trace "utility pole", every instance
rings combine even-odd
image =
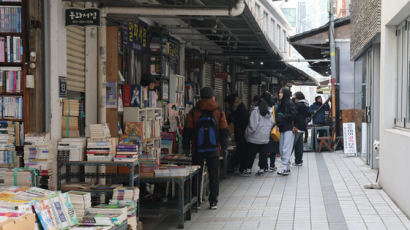
[[[329,8],[329,37],[330,49],[331,69],[331,79],[332,89],[331,93],[332,99],[332,122],[335,123],[336,121],[336,100],[335,95],[336,97],[335,88],[335,84],[337,72],[336,57],[336,48],[334,32],[335,32],[334,23],[334,0],[328,0],[330,1]]]

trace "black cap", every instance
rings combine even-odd
[[[215,96],[216,96],[214,90],[212,88],[208,87],[205,87],[200,90],[200,94],[201,98],[211,98]]]

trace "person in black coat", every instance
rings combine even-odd
[[[286,88],[282,88],[279,92],[279,103],[278,108],[276,111],[276,121],[279,128],[280,134],[280,145],[279,145],[281,157],[282,165],[278,173],[280,175],[288,175],[290,172],[290,164],[289,166],[291,154],[293,150],[295,136],[293,132],[293,127],[296,115],[296,109],[294,104],[291,99],[292,94],[291,94],[290,90]]]
[[[233,157],[233,161],[232,163],[234,167],[240,164],[241,166],[246,165],[241,162],[246,160],[247,152],[247,145],[245,137],[245,130],[248,124],[249,120],[249,114],[247,109],[245,105],[238,96],[237,94],[233,94],[228,96],[225,100],[226,104],[229,114],[228,119],[228,123],[233,123],[234,127],[234,135],[236,147],[236,151]],[[245,168],[239,168],[239,171],[242,172]]]
[[[295,138],[295,161],[294,165],[297,166],[302,166],[303,164],[303,134],[307,129],[307,117],[309,117],[310,116],[309,111],[309,104],[304,95],[302,92],[296,92],[293,96],[293,98],[295,102],[295,106],[297,113],[295,117],[294,125],[296,129],[296,130],[293,131],[296,133]]]

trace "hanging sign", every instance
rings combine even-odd
[[[100,10],[95,8],[88,8],[84,9],[74,8],[70,8],[65,10],[65,22],[66,26],[83,26],[81,27],[88,26],[100,26]]]
[[[357,152],[356,140],[355,123],[351,122],[353,123],[343,123],[343,129],[344,147],[344,153],[347,154],[356,154]]]
[[[126,25],[127,28],[124,33],[124,42],[128,48],[133,49],[144,51],[147,51],[148,47],[148,25],[141,21],[137,21],[139,22],[128,22]]]
[[[59,76],[59,97],[64,98],[68,97],[67,96],[67,82],[66,77],[62,76]]]

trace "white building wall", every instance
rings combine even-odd
[[[380,135],[381,139],[380,162],[380,183],[389,195],[407,215],[410,215],[410,201],[409,197],[410,185],[410,181],[408,177],[410,170],[409,164],[410,160],[410,130],[402,129],[394,129],[396,83],[395,83],[397,75],[396,70],[396,38],[395,33],[397,25],[410,15],[410,0],[395,0],[393,5],[390,0],[382,0],[381,40],[381,59],[380,98],[381,102],[380,107]]]

